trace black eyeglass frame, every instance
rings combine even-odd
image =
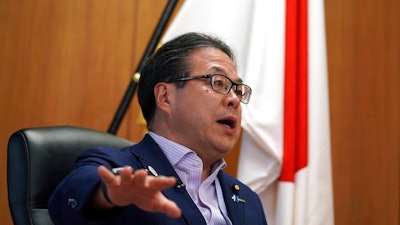
[[[252,92],[252,91],[251,87],[245,84],[241,83],[236,83],[226,76],[221,74],[207,74],[205,75],[198,75],[179,78],[168,81],[165,83],[173,83],[183,81],[183,82],[192,80],[197,79],[207,78],[210,79],[210,83],[212,90],[220,94],[226,95],[230,92],[234,85],[236,87],[233,89],[235,93],[239,98],[242,103],[247,104],[249,103]],[[221,76],[228,80],[231,84],[229,88],[228,87],[225,93],[218,90],[214,87],[215,83],[214,85],[213,78],[216,76]],[[242,90],[247,90],[249,91],[243,94],[241,93],[243,92],[238,92],[238,86],[242,86],[245,88]]]

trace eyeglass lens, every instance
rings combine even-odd
[[[234,91],[241,101],[245,103],[248,103],[251,91],[249,87],[243,84],[233,84],[233,82],[224,76],[222,75],[213,75],[211,81],[211,85],[214,90],[222,94],[228,94],[232,87],[233,86]]]

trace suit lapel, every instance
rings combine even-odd
[[[180,179],[166,157],[162,151],[159,147],[149,135],[146,135],[144,139],[140,142],[132,147],[131,152],[142,164],[142,167],[146,169],[150,166],[160,175],[176,177],[178,181],[175,187],[164,190],[163,192],[166,197],[176,202],[182,211],[181,224],[200,225],[207,225],[201,213],[195,204],[186,190],[182,185],[179,185]]]
[[[245,209],[246,203],[244,202],[239,201],[240,195],[240,191],[235,191],[234,186],[235,185],[239,185],[240,189],[240,185],[236,183],[232,183],[232,182],[228,180],[222,171],[220,171],[218,175],[218,178],[220,182],[222,191],[223,193],[225,204],[227,209],[228,215],[233,225],[240,224],[245,224]]]

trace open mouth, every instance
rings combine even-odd
[[[217,122],[226,126],[232,129],[236,127],[235,126],[236,123],[234,119],[220,119],[222,120],[218,120]]]

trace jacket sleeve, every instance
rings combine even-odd
[[[50,216],[56,225],[67,224],[72,224],[76,225],[83,224],[107,224],[107,219],[119,211],[123,210],[123,208],[100,213],[93,213],[88,206],[93,190],[100,184],[100,178],[97,172],[98,166],[103,165],[110,169],[116,167],[133,164],[126,159],[133,157],[127,157],[125,152],[114,150],[116,149],[101,147],[103,148],[95,148],[87,150],[78,157],[73,170],[70,174],[66,176],[53,193],[49,201],[48,208]]]

